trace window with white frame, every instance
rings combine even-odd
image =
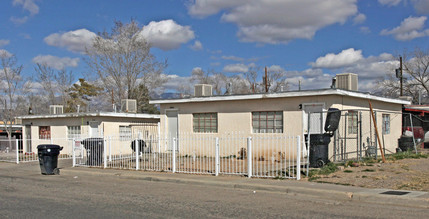
[[[39,139],[42,139],[47,140],[51,139],[51,133],[50,126],[39,126]]]
[[[347,120],[347,124],[348,134],[357,134],[358,124],[357,125],[358,116],[358,112],[356,111],[348,111]]]
[[[281,111],[267,111],[265,112],[252,112],[252,123],[253,133],[283,133],[283,112]]]
[[[388,114],[382,114],[382,123],[383,121],[382,129],[382,133],[385,134],[390,134],[390,115]]]
[[[80,138],[81,136],[81,126],[67,126],[67,135],[69,139],[71,139]]]
[[[131,130],[131,126],[119,126],[119,133],[120,141],[124,141],[131,140],[132,135]]]
[[[193,113],[193,129],[194,133],[217,133],[218,129],[217,128],[217,113]]]

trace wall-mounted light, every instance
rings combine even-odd
[[[299,109],[302,109],[302,104],[299,104]]]

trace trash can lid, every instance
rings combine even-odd
[[[58,145],[52,144],[40,144],[42,145],[38,145],[37,148],[38,149],[58,149],[62,148]]]

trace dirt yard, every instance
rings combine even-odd
[[[413,159],[414,158],[398,159],[400,160],[389,157],[385,164],[380,161],[369,160],[361,162],[350,162],[342,166],[336,166],[337,171],[326,175],[317,173],[310,177],[305,179],[313,182],[328,183],[356,186],[370,188],[384,188],[400,190],[429,191],[429,156],[425,158]],[[429,151],[425,151],[422,153],[427,155]]]

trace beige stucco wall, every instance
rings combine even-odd
[[[130,145],[131,140],[125,141],[119,141],[119,130],[119,126],[126,126],[137,127],[136,124],[158,124],[159,120],[155,119],[129,118],[111,117],[103,117],[99,116],[95,117],[78,117],[56,118],[45,118],[23,119],[23,126],[30,126],[31,132],[31,151],[37,153],[37,146],[41,144],[57,144],[63,147],[62,154],[72,154],[72,140],[68,139],[67,132],[67,126],[81,126],[81,139],[91,137],[89,131],[90,127],[89,123],[92,122],[98,123],[99,135],[101,137],[111,137],[112,143],[110,144],[112,153],[118,153],[118,151],[126,153],[131,152]],[[50,126],[51,134],[51,139],[39,139],[39,126]],[[26,128],[23,128],[23,134],[24,138],[23,145],[24,153],[29,151],[27,145],[29,142],[24,139],[29,135],[26,132]],[[157,129],[150,129],[151,135],[157,135]],[[132,128],[132,133],[138,133],[137,128]],[[146,133],[144,128],[140,128],[142,133]]]
[[[368,100],[354,97],[334,95],[328,95],[326,96],[294,97],[280,98],[271,98],[252,100],[218,101],[209,102],[187,103],[161,104],[161,135],[167,138],[167,123],[166,110],[177,110],[178,114],[178,125],[179,135],[185,135],[189,138],[197,138],[205,136],[212,136],[221,137],[228,133],[228,134],[240,132],[242,136],[284,136],[286,135],[303,137],[303,121],[304,111],[298,108],[300,104],[320,103],[324,104],[324,110],[333,107],[343,110],[369,110]],[[384,142],[388,150],[394,152],[397,145],[397,140],[401,134],[401,115],[402,105],[389,103],[372,100],[372,104],[377,114],[377,123],[381,135],[382,112],[391,114],[391,130],[390,134],[384,136]],[[283,111],[283,134],[258,134],[252,133],[252,117],[250,113],[256,111]],[[208,113],[210,112],[216,112],[218,117],[218,133],[193,133],[192,113]],[[246,142],[242,142],[234,150],[227,153],[238,153],[238,148],[245,147]],[[204,151],[200,146],[192,146],[191,152]],[[330,158],[333,154],[333,143],[330,143]],[[369,125],[362,124],[363,128],[369,132],[370,128]],[[256,148],[255,154],[259,150],[273,150],[267,149]],[[181,151],[185,148],[182,140],[182,144]],[[269,154],[278,153],[270,151]],[[368,112],[367,116],[371,115]]]

